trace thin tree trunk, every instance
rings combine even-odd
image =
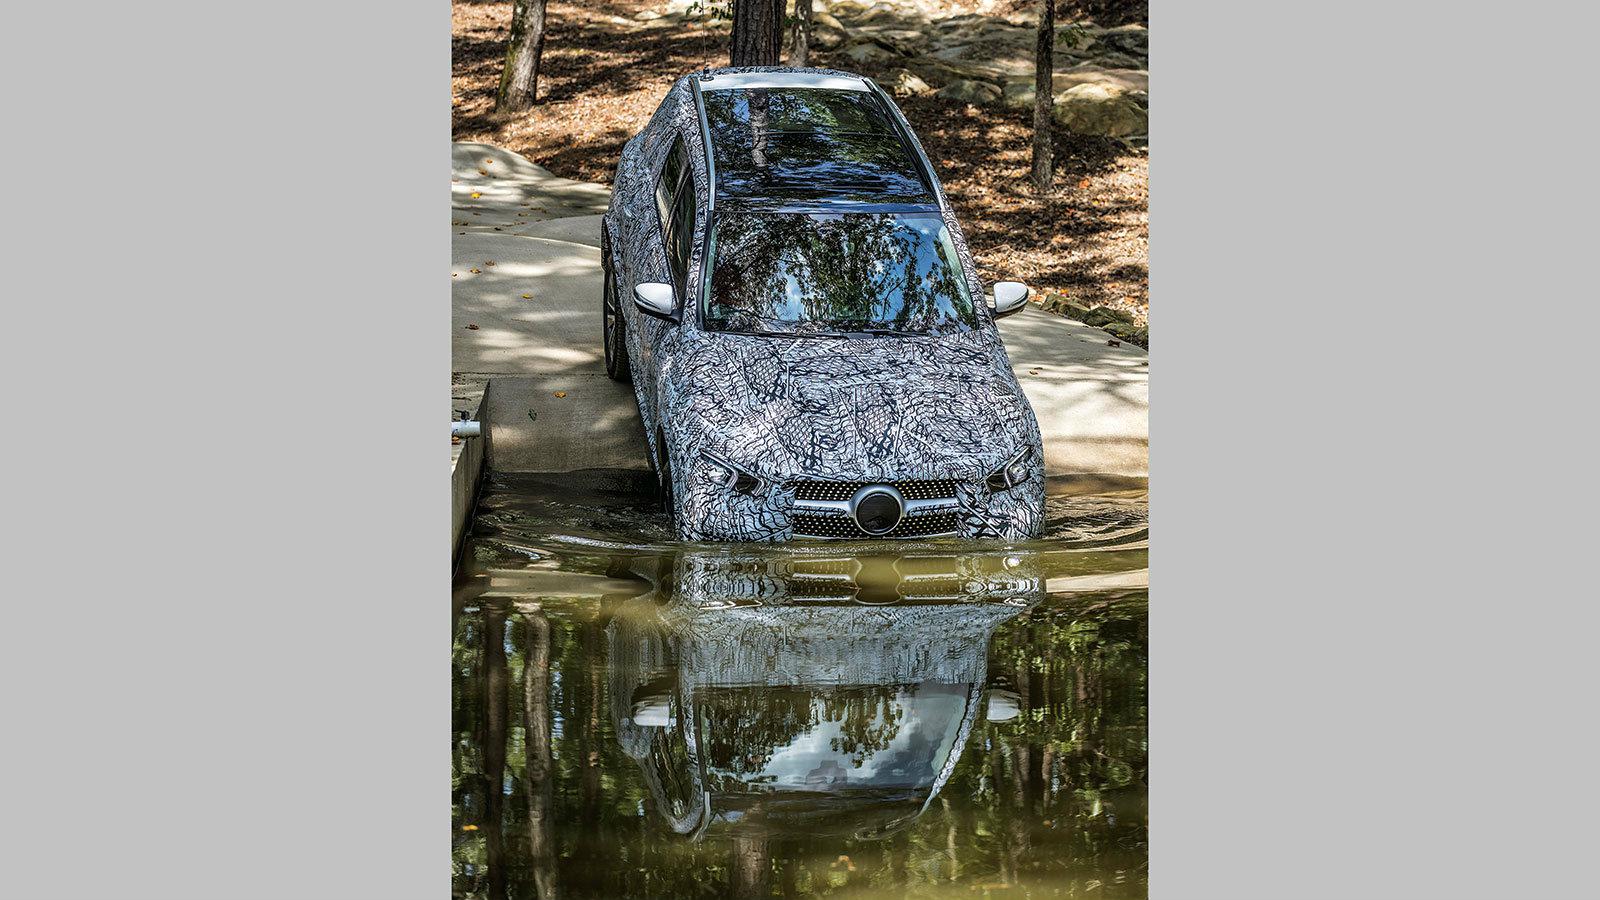
[[[795,67],[804,67],[808,65],[809,43],[812,26],[812,0],[795,0],[795,19],[792,30],[792,37],[789,64]]]
[[[504,66],[497,96],[496,113],[516,113],[530,108],[535,101],[538,73],[545,35],[545,23],[547,0],[516,0],[514,7]]]
[[[1041,196],[1050,190],[1053,180],[1053,157],[1052,134],[1054,20],[1054,0],[1040,0],[1040,13],[1036,44],[1035,89],[1032,159],[1032,181],[1035,189]]]
[[[779,64],[782,44],[783,0],[733,0],[733,23],[730,60],[732,66],[774,66]]]
[[[484,816],[482,827],[485,841],[485,856],[489,896],[504,897],[507,878],[502,828],[504,819],[503,790],[506,762],[507,663],[504,650],[506,614],[503,608],[495,608],[485,617],[482,648],[484,655],[484,725],[483,762]]]
[[[528,783],[528,835],[531,866],[539,900],[555,900],[558,894],[555,871],[556,850],[553,835],[554,805],[553,801],[554,773],[552,750],[552,727],[549,702],[550,646],[551,631],[549,623],[540,610],[525,610],[525,619],[530,631],[524,666],[525,777]]]

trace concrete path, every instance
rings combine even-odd
[[[453,146],[452,205],[452,347],[456,382],[488,383],[484,406],[489,423],[488,466],[505,471],[568,471],[584,468],[649,468],[632,390],[605,377],[600,328],[601,273],[598,253],[600,218],[608,203],[607,187],[563,179],[513,153],[486,144],[458,143]],[[1049,474],[1148,475],[1148,376],[1146,352],[1133,345],[1110,346],[1107,332],[1031,308],[1000,323],[1017,376],[1039,417]]]

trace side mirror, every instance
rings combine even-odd
[[[672,286],[664,283],[656,282],[647,282],[636,285],[633,292],[635,303],[642,313],[660,318],[673,319],[677,310],[677,306]]]
[[[1003,281],[993,284],[994,299],[993,314],[996,319],[1016,313],[1023,308],[1029,295],[1029,289],[1022,282],[1008,281]]]
[[[643,697],[634,697],[634,724],[647,729],[665,729],[672,724],[672,701],[663,693],[649,693]]]
[[[1000,722],[1014,720],[1020,713],[1020,696],[1016,693],[1008,690],[998,689],[991,689],[987,692],[986,719],[991,722]]]

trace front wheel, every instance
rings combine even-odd
[[[607,254],[603,259],[604,279],[602,316],[605,364],[608,376],[614,380],[625,383],[631,383],[631,370],[626,341],[626,324],[619,306],[615,279]]]

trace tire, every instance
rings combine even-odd
[[[626,340],[626,324],[618,302],[615,276],[611,268],[609,253],[603,249],[603,275],[602,322],[603,341],[606,370],[609,377],[618,382],[631,383],[631,369]]]

